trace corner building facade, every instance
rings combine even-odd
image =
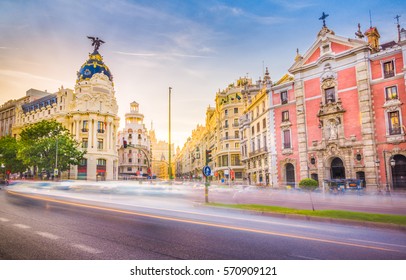
[[[25,126],[46,119],[54,119],[66,127],[86,152],[83,161],[77,166],[72,166],[68,173],[70,178],[93,180],[114,180],[118,178],[118,172],[117,133],[119,125],[118,108],[115,96],[113,78],[109,68],[104,64],[101,54],[96,50],[89,55],[89,59],[85,62],[77,73],[75,90],[60,88],[56,93],[48,95],[29,103],[23,105],[16,108],[16,121],[13,127],[13,135],[19,135]]]

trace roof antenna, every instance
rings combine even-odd
[[[399,18],[402,16],[396,15],[395,18],[397,21],[398,36],[398,42],[400,42],[400,29]]]
[[[370,28],[372,28],[372,21],[371,10],[369,10],[370,22]]]

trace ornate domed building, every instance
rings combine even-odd
[[[16,121],[13,131],[13,135],[19,135],[24,126],[46,119],[54,119],[63,124],[72,134],[86,152],[84,160],[77,166],[72,166],[68,176],[73,179],[104,180],[112,180],[117,179],[118,170],[117,135],[119,125],[118,108],[114,90],[113,77],[108,67],[103,63],[103,57],[99,54],[98,49],[103,42],[97,38],[88,37],[93,40],[94,50],[78,71],[75,90],[61,88],[55,93],[23,105],[16,110]]]

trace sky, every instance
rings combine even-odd
[[[68,0],[0,0],[0,103],[25,96],[27,90],[32,88],[53,93],[61,87],[74,89],[77,72],[93,50],[88,36],[98,37],[106,42],[98,49],[105,63],[110,69],[114,77],[115,95],[119,106],[120,128],[124,128],[124,114],[129,111],[131,101],[138,102],[147,128],[155,130],[158,139],[168,141],[168,94],[171,86],[172,142],[177,146],[182,146],[198,124],[204,125],[206,109],[209,105],[214,106],[215,93],[241,77],[249,77],[255,81],[263,76],[264,67],[268,67],[272,81],[278,81],[293,64],[297,47],[302,55],[313,43],[322,26],[319,18],[323,12],[329,15],[325,24],[339,36],[354,38],[358,22],[364,32],[371,24],[377,27],[381,35],[381,43],[397,39],[397,33],[395,16],[399,14],[401,27],[406,28],[406,5],[403,1],[373,0],[365,1],[285,0],[228,1],[218,0],[190,1],[182,0],[108,0],[90,1]]]

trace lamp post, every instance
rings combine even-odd
[[[394,180],[393,176],[394,172],[394,168],[396,164],[396,162],[394,158],[392,157],[390,161],[391,169],[391,187],[393,191],[393,180]]]
[[[171,92],[172,88],[170,86],[169,89],[169,163],[168,172],[169,180],[173,179],[172,178],[172,174],[171,157]]]

